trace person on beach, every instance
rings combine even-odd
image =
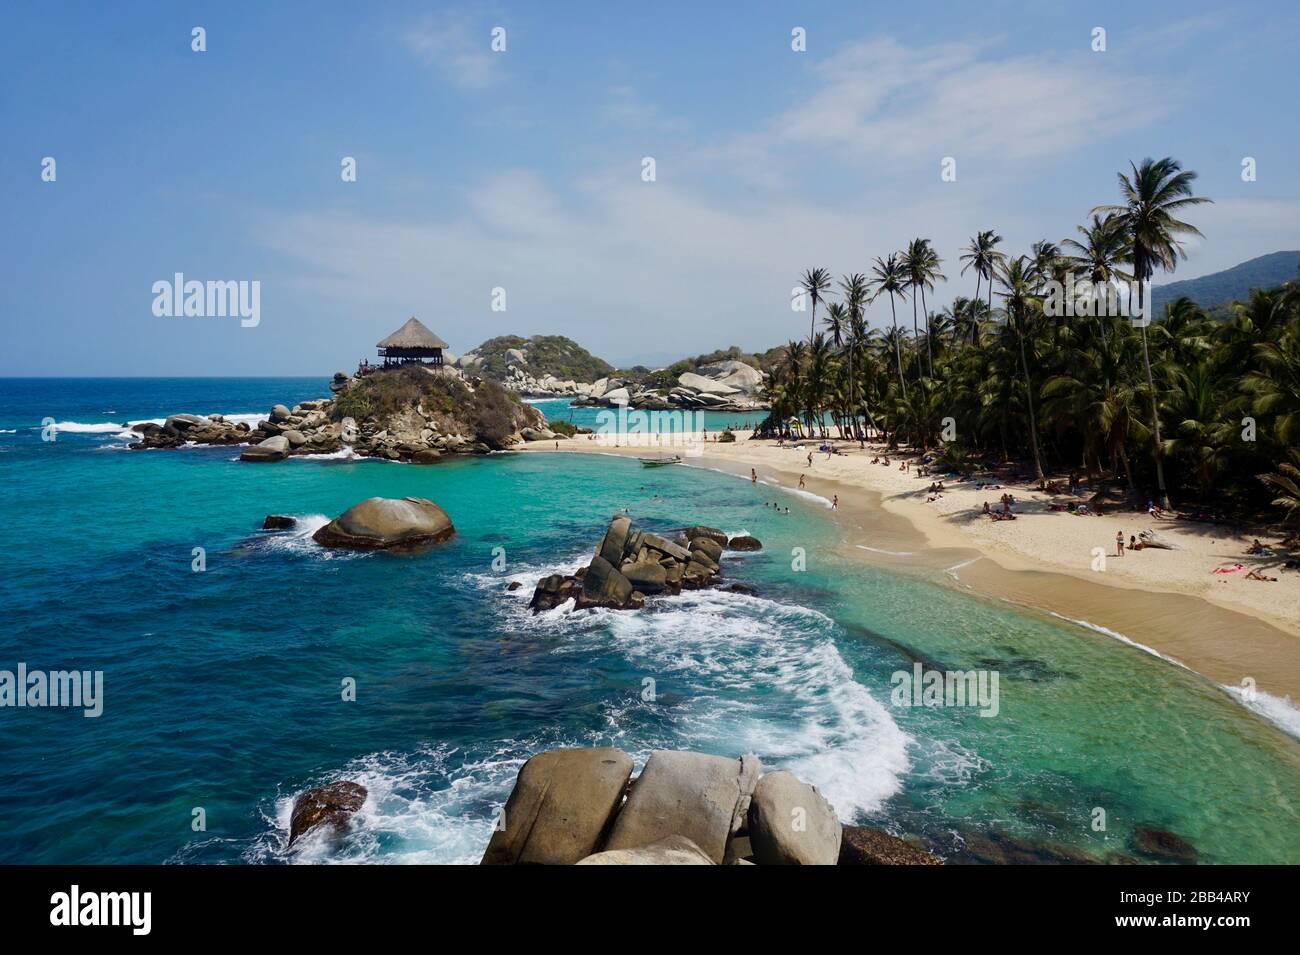
[[[800,475],[798,485],[798,489],[805,489],[805,476]]]
[[[838,508],[838,494],[833,495],[832,508],[833,510]]]
[[[751,468],[751,483],[756,485],[757,481],[757,475],[755,469]]]
[[[1116,545],[1117,549],[1116,556],[1123,557],[1125,552],[1125,548],[1124,539],[1122,531],[1118,531],[1116,537]]]
[[[810,451],[807,456],[807,467],[810,468],[813,462],[813,453]]]

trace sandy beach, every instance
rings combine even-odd
[[[915,475],[916,455],[890,455],[890,466],[870,463],[884,448],[837,443],[844,453],[827,456],[814,441],[778,447],[775,442],[738,436],[735,444],[698,443],[685,451],[685,463],[748,476],[752,467],[762,483],[796,491],[802,475],[807,492],[826,499],[839,498],[837,516],[845,530],[845,553],[896,571],[927,573],[993,599],[1009,600],[1130,641],[1230,688],[1252,683],[1266,694],[1293,701],[1300,698],[1300,576],[1281,568],[1282,557],[1248,557],[1251,538],[1222,525],[1154,519],[1146,513],[1116,510],[1088,517],[1049,509],[1050,502],[1086,501],[1090,493],[1049,495],[1024,484],[977,488],[984,479],[953,483],[945,480],[941,497],[927,492],[936,477]],[[581,437],[528,444],[529,451],[569,451],[654,457],[669,449],[617,446]],[[1122,533],[1125,541],[1150,527],[1178,549],[1148,548],[1116,556],[1116,534]],[[1002,493],[1014,495],[1015,521],[995,521],[981,513],[985,500],[996,510]],[[1228,574],[1213,573],[1214,568],[1241,564],[1243,570]],[[1247,578],[1252,568],[1276,583]],[[1106,555],[1098,562],[1095,547]]]

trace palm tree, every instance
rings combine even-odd
[[[888,293],[890,298],[896,362],[900,386],[905,400],[907,395],[906,383],[903,377],[901,354],[896,317],[895,296],[906,298],[907,275],[896,253],[891,253],[885,258],[876,257],[872,270],[874,278],[869,284],[875,288],[870,300],[874,302],[881,294]]]
[[[1122,220],[1114,212],[1102,217],[1094,213],[1090,226],[1077,226],[1077,230],[1084,238],[1084,243],[1068,237],[1061,245],[1074,251],[1067,258],[1071,265],[1085,273],[1090,282],[1111,284],[1117,281],[1130,281],[1132,276],[1120,269],[1119,265],[1130,257],[1130,249],[1128,236]],[[1097,316],[1097,322],[1104,344],[1106,323],[1103,316]]]
[[[935,280],[945,278],[939,271],[941,260],[931,246],[929,239],[915,238],[901,254],[900,259],[912,292],[914,327],[914,335],[920,340],[917,316],[918,299],[927,321],[927,353],[929,374],[933,377],[933,355],[929,343],[929,316],[925,300],[925,292],[927,288],[933,289]],[[920,376],[920,368],[918,363],[918,379]]]
[[[815,319],[817,303],[823,299],[823,295],[831,286],[831,276],[828,270],[821,268],[814,268],[805,271],[800,280],[800,286],[811,301],[810,342],[815,332]]]
[[[1005,259],[1005,255],[994,248],[1003,239],[993,230],[979,232],[973,237],[961,256],[961,261],[965,262],[961,274],[974,267],[977,278],[975,299],[980,300],[980,278],[987,279],[989,286],[988,307],[992,311],[992,287],[994,271],[998,263]],[[973,331],[978,337],[978,326],[973,326]],[[971,342],[978,348],[979,343],[977,338]]]
[[[1158,160],[1144,159],[1140,166],[1130,163],[1133,176],[1120,172],[1119,183],[1124,204],[1098,207],[1092,211],[1117,214],[1129,240],[1134,279],[1139,283],[1147,282],[1157,267],[1167,272],[1174,271],[1178,259],[1186,256],[1179,236],[1201,234],[1195,227],[1175,217],[1186,207],[1210,201],[1192,194],[1192,184],[1197,177],[1195,172],[1182,170],[1181,164],[1169,157]],[[1171,507],[1164,474],[1158,398],[1153,379],[1146,327],[1146,322],[1140,323],[1143,357],[1151,403],[1151,414],[1158,487],[1163,505],[1167,510]],[[1138,284],[1139,313],[1144,313],[1144,284]]]
[[[845,340],[848,344],[848,397],[855,431],[857,414],[856,393],[856,383],[854,373],[854,354],[862,336],[858,332],[858,326],[863,324],[863,317],[869,294],[866,278],[860,272],[841,278],[840,286],[846,308],[847,320]]]
[[[1290,447],[1287,452],[1289,460],[1277,464],[1277,471],[1258,475],[1259,480],[1277,490],[1277,496],[1273,499],[1272,504],[1286,509],[1286,521],[1290,521],[1295,513],[1300,509],[1300,449]]]
[[[1018,340],[1029,420],[1029,429],[1036,476],[1041,481],[1044,477],[1038,442],[1032,388],[1027,358],[1025,341],[1032,333],[1034,311],[1040,307],[1040,301],[1035,293],[1036,277],[1032,262],[1022,255],[1002,263],[999,277],[1006,291],[998,294],[1004,299],[1008,322]]]

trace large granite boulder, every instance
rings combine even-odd
[[[606,559],[596,555],[591,561],[583,578],[581,592],[580,606],[622,608],[628,605],[635,589],[629,580]]]
[[[694,559],[699,559],[697,554],[702,553],[716,566],[721,558],[723,549],[721,544],[709,538],[701,536],[696,538],[690,542],[690,550]]]
[[[454,535],[455,530],[449,517],[438,505],[427,499],[412,497],[397,499],[372,497],[355,505],[317,531],[312,538],[322,546],[367,549],[386,549],[419,546],[442,542]]]
[[[661,556],[671,558],[676,561],[684,563],[690,559],[690,552],[685,548],[659,535],[651,533],[645,533],[642,538],[642,544],[646,547],[658,552]]]
[[[284,423],[290,416],[291,412],[284,404],[277,404],[271,409],[270,420],[275,423]]]
[[[836,865],[840,854],[841,826],[833,809],[815,787],[802,782],[790,773],[782,771],[764,775],[755,787],[749,810],[749,834],[755,861],[761,865]]]
[[[747,535],[739,535],[731,538],[727,543],[727,549],[734,551],[757,551],[762,549],[762,544],[757,538]]]
[[[618,516],[612,519],[606,534],[597,549],[597,554],[616,568],[621,564],[624,556],[625,549],[632,526],[629,518]]]
[[[624,564],[621,572],[635,589],[645,594],[658,593],[666,589],[667,585],[667,571],[660,563],[652,561],[639,561],[637,562]]]
[[[720,395],[731,395],[739,393],[739,389],[723,384],[718,381],[690,372],[685,372],[678,377],[678,383],[683,387],[697,392]]]
[[[743,826],[760,769],[758,757],[748,755],[735,759],[692,752],[654,751],[634,784],[605,846],[606,850],[635,849],[675,835],[691,839],[714,864],[722,864],[729,837]]]
[[[696,525],[684,529],[681,533],[681,538],[688,543],[700,537],[705,537],[721,545],[726,545],[728,541],[728,535],[720,529],[702,525]]]
[[[714,861],[691,840],[683,836],[670,836],[651,844],[635,848],[603,851],[589,856],[576,863],[580,865],[713,865]]]
[[[321,826],[327,826],[337,834],[345,831],[352,815],[363,806],[368,791],[359,784],[348,781],[341,781],[305,791],[296,798],[292,809],[290,825],[290,845],[306,833]]]
[[[290,445],[289,440],[279,434],[262,440],[259,444],[247,448],[240,454],[240,460],[246,461],[263,462],[284,460],[289,455]]]
[[[504,810],[501,827],[493,833],[481,864],[547,864],[564,865],[577,863],[595,852],[622,800],[633,766],[630,756],[615,748],[553,749],[531,757],[521,770]]]

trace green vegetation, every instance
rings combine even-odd
[[[483,381],[473,393],[474,403],[468,415],[468,419],[478,439],[493,448],[505,447],[506,439],[517,429],[516,414],[520,403],[518,398],[495,382]]]
[[[428,410],[452,415],[472,403],[472,392],[462,380],[450,375],[432,374],[423,366],[413,364],[369,374],[335,399],[333,413],[335,421],[350,416],[359,422],[372,417],[381,418],[421,404]]]
[[[1286,515],[1300,512],[1300,282],[1256,292],[1226,308],[1218,322],[1187,297],[1168,303],[1148,328],[1123,315],[1065,314],[1047,304],[1066,275],[1103,284],[1175,269],[1185,236],[1200,234],[1181,217],[1204,200],[1191,192],[1195,174],[1166,159],[1144,161],[1120,176],[1121,203],[1097,208],[1074,240],[1034,243],[1028,254],[1012,255],[999,248],[1002,238],[993,230],[979,232],[961,254],[962,272],[974,271],[974,297],[959,297],[945,310],[917,312],[911,332],[897,324],[898,308],[944,279],[928,241],[916,239],[903,252],[876,259],[869,283],[860,275],[843,277],[834,303],[824,269],[805,272],[800,284],[818,287],[818,313],[825,329],[775,350],[767,433],[852,435],[869,425],[892,443],[939,450],[938,466],[966,470],[1021,461],[1030,475],[1076,470],[1110,479],[1138,499],[1173,497],[1217,510],[1257,512],[1273,503]],[[889,297],[891,325],[883,331],[866,327],[863,302]]]
[[[506,352],[514,348],[524,353],[526,361],[522,369],[537,380],[549,374],[563,380],[571,379],[580,382],[593,382],[614,372],[613,367],[565,336],[539,336],[525,339],[519,336],[501,336],[490,339],[472,350],[482,361],[477,373],[492,380],[504,381],[509,363]]]
[[[577,427],[569,421],[561,420],[549,420],[546,428],[554,433],[568,437],[572,437],[579,432]]]

